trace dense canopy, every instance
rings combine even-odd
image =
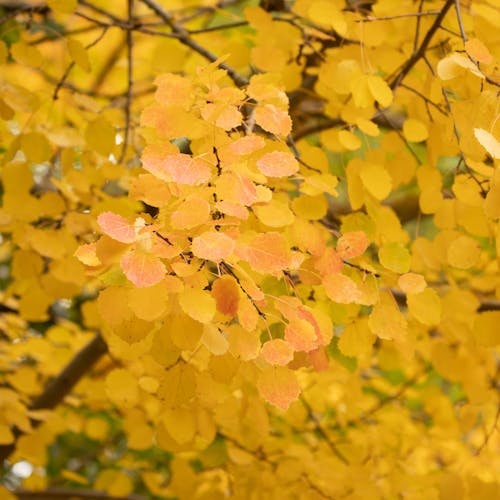
[[[500,497],[500,85],[500,6],[497,0],[91,0],[0,1],[0,414],[1,498],[198,499],[492,499]]]

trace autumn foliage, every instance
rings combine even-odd
[[[4,460],[0,498],[33,498],[224,499],[494,499],[500,497],[500,169],[500,6],[496,0],[453,1],[229,0],[32,0],[0,3],[0,153],[1,185],[0,232],[0,454]]]

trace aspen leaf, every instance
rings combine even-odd
[[[391,177],[385,168],[381,165],[369,163],[364,163],[359,174],[361,180],[366,190],[374,196],[378,200],[382,200],[388,196],[392,188],[392,181]]]
[[[393,94],[391,89],[387,83],[380,76],[374,75],[368,75],[367,81],[368,87],[371,93],[375,100],[381,104],[381,106],[386,107],[390,106],[393,100]]]
[[[279,271],[287,268],[290,262],[290,253],[285,240],[282,234],[273,232],[258,234],[243,251],[244,258],[248,261],[252,268],[256,271],[264,273]]]
[[[284,366],[293,360],[294,350],[290,343],[285,340],[279,339],[273,339],[264,343],[261,350],[261,356],[269,363],[273,365]]]
[[[267,226],[275,228],[289,226],[294,222],[295,218],[287,203],[273,198],[269,203],[260,205],[254,205],[253,210],[256,216],[261,222]]]
[[[428,130],[425,124],[417,120],[409,118],[404,122],[403,127],[403,134],[406,139],[411,142],[421,142],[426,140],[429,135]]]
[[[320,220],[327,214],[328,208],[328,203],[326,197],[322,194],[315,196],[308,196],[302,195],[295,198],[292,202],[292,210],[299,216],[309,220]]]
[[[180,184],[193,185],[199,185],[208,182],[211,176],[210,164],[198,158],[194,158],[187,154],[180,153],[174,154],[168,154],[164,156],[156,149],[145,150],[142,159],[144,168],[154,175],[163,180],[169,182],[176,182]]]
[[[100,471],[94,483],[94,487],[98,490],[103,490],[113,497],[123,497],[129,495],[133,490],[133,484],[131,478],[124,473],[116,469],[106,469]]]
[[[402,244],[393,242],[384,245],[380,248],[378,254],[380,262],[385,268],[400,274],[408,272],[410,265],[411,257],[409,252]]]
[[[398,284],[402,291],[407,294],[414,293],[420,293],[426,288],[427,284],[424,277],[422,275],[410,272],[405,274],[401,275],[398,280]]]
[[[336,249],[338,256],[342,259],[348,259],[360,256],[365,252],[370,243],[366,234],[364,231],[352,231],[343,234],[337,242]]]
[[[338,342],[338,348],[345,356],[358,357],[362,356],[370,352],[375,339],[375,337],[369,329],[367,321],[358,321],[348,324],[342,332]]]
[[[105,385],[106,389],[106,393],[111,401],[119,407],[131,408],[137,404],[139,400],[139,391],[136,379],[128,370],[120,368],[111,370],[106,377]]]
[[[183,311],[192,318],[197,321],[205,324],[210,322],[214,317],[216,310],[216,303],[214,298],[207,291],[194,288],[185,288],[184,291],[179,294],[179,303]]]
[[[308,321],[304,319],[294,319],[285,328],[285,340],[297,351],[310,351],[314,349],[318,346],[316,332],[314,326]]]
[[[122,304],[126,304],[128,299],[127,291],[124,287],[114,286],[110,286],[100,291],[97,300],[97,307],[99,314],[104,321],[114,326],[115,326],[128,319],[132,316],[131,310],[125,307],[121,307]]]
[[[291,153],[276,151],[269,153],[267,153],[260,158],[257,162],[258,169],[265,175],[271,177],[286,177],[295,174],[299,169],[299,165],[296,159]]]
[[[337,252],[333,248],[329,247],[325,249],[325,250],[314,263],[315,269],[322,275],[327,275],[341,272],[344,264],[341,258]]]
[[[368,324],[371,332],[381,339],[392,340],[403,340],[407,334],[407,321],[399,310],[393,298],[388,294],[381,296],[381,301],[373,307],[368,320]]]
[[[471,73],[480,78],[484,78],[483,74],[471,60],[466,56],[458,53],[454,53],[440,60],[437,66],[437,71],[438,75],[441,80],[449,80],[461,75],[466,70],[470,71]]]
[[[69,39],[67,42],[69,54],[74,63],[78,65],[83,71],[88,72],[91,70],[90,60],[87,51],[81,42],[75,39]]]
[[[8,50],[6,45],[4,41],[2,40],[0,40],[0,64],[4,64],[6,62],[8,55]]]
[[[263,138],[259,136],[255,135],[249,135],[240,138],[231,143],[229,147],[230,151],[238,155],[247,155],[252,153],[261,149],[265,146],[265,142]]]
[[[474,128],[474,134],[479,143],[483,146],[491,157],[495,159],[500,159],[500,142],[490,133],[483,129],[479,128]]]
[[[112,212],[103,212],[98,216],[97,221],[102,231],[115,240],[124,243],[131,243],[135,242],[137,238],[134,226],[129,223],[125,218]]]
[[[233,253],[235,247],[235,243],[233,239],[222,232],[212,231],[207,231],[198,236],[193,239],[191,246],[194,255],[198,257],[198,258],[210,260],[214,262],[218,262],[231,256]]]
[[[212,285],[211,293],[216,302],[216,309],[221,313],[228,316],[233,317],[237,314],[240,296],[239,286],[234,278],[229,275],[224,275],[214,281]]]
[[[300,387],[294,372],[285,367],[273,367],[265,368],[260,374],[257,381],[257,387],[262,397],[268,402],[284,411],[288,410],[290,404],[298,399],[300,392]]]
[[[465,41],[465,49],[468,54],[479,62],[488,65],[492,63],[494,59],[488,49],[481,40],[477,38],[473,38]]]
[[[211,354],[219,356],[224,354],[228,351],[229,345],[226,335],[215,326],[210,324],[204,324],[203,334],[201,338],[201,342],[202,342]]]
[[[50,144],[45,136],[39,133],[34,132],[21,135],[21,147],[26,156],[28,161],[35,163],[41,163],[50,159],[52,152]]]
[[[154,285],[164,278],[166,271],[165,266],[158,257],[138,250],[131,250],[124,254],[120,260],[120,264],[126,277],[137,287],[148,287]]]
[[[10,50],[12,57],[20,64],[37,68],[41,66],[43,62],[41,53],[35,46],[29,45],[23,41],[19,41],[11,45]]]
[[[422,292],[415,294],[411,294],[407,296],[408,310],[417,320],[425,325],[432,326],[438,325],[441,320],[441,301],[436,291],[431,288],[425,288]]]
[[[168,300],[168,290],[163,280],[151,286],[143,288],[133,287],[128,291],[128,303],[131,309],[137,317],[146,321],[152,321],[160,317],[167,310]]]
[[[479,260],[481,253],[481,248],[478,242],[472,238],[463,235],[452,241],[447,251],[448,263],[452,266],[461,269],[468,269],[474,266]]]
[[[88,124],[85,133],[85,137],[88,147],[92,150],[94,150],[101,155],[108,156],[113,150],[115,146],[115,142],[116,132],[114,127],[107,121],[104,118],[100,117]]]
[[[195,196],[191,196],[179,205],[177,209],[171,214],[171,223],[173,228],[178,229],[191,229],[207,222],[210,215],[210,204],[205,200]]]
[[[340,143],[347,149],[352,151],[356,150],[360,148],[362,144],[360,138],[352,132],[347,130],[340,130],[338,134],[338,138]]]
[[[344,304],[348,304],[356,302],[361,298],[361,294],[356,284],[352,279],[345,275],[339,273],[330,275],[324,277],[322,283],[329,299],[337,303]]]
[[[272,104],[265,104],[257,107],[254,114],[256,123],[268,132],[280,136],[286,136],[290,134],[292,127],[292,123],[290,117],[287,112],[280,109]]]
[[[167,429],[171,429],[169,433],[176,442],[180,444],[189,442],[193,439],[196,431],[196,422],[193,412],[183,408],[173,408],[171,409],[166,409],[160,416],[161,420]]]

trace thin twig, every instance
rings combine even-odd
[[[132,97],[133,75],[133,33],[131,28],[133,24],[133,14],[134,0],[127,0],[128,14],[128,22],[129,28],[126,34],[127,56],[127,81],[126,100],[124,109],[125,115],[125,128],[121,154],[117,163],[121,163],[124,159],[129,141],[130,128],[131,122],[131,107]]]
[[[423,57],[431,40],[441,24],[448,11],[455,0],[446,0],[445,4],[436,18],[434,22],[427,32],[425,37],[417,51],[408,59],[399,73],[390,84],[391,89],[395,90],[402,81],[419,60]]]
[[[187,46],[211,62],[217,61],[218,57],[190,37],[189,32],[183,27],[174,21],[173,17],[165,10],[153,0],[139,0],[152,10],[172,29],[173,33],[178,34],[178,40],[183,44]],[[248,79],[239,74],[235,69],[223,62],[218,65],[223,69],[226,70],[229,76],[238,87],[242,87],[248,85]]]
[[[415,17],[420,18],[424,16],[431,16],[438,15],[442,12],[439,10],[432,10],[430,11],[420,12],[404,14],[377,17],[369,16],[362,19],[355,20],[355,22],[361,23],[365,22],[386,21],[397,19],[406,18],[410,18]]]

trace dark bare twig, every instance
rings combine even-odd
[[[30,406],[30,410],[52,409],[62,402],[76,384],[107,351],[107,347],[99,332],[83,349],[79,351],[65,368],[46,386],[44,391],[36,398]],[[6,459],[15,450],[15,443],[0,446],[0,460]],[[22,433],[16,429],[14,433],[17,439]],[[38,425],[39,421],[32,421],[33,426]]]
[[[100,491],[91,491],[82,489],[66,488],[48,488],[44,490],[37,491],[25,489],[20,489],[13,491],[19,500],[54,500],[59,499],[66,500],[71,498],[76,499],[107,500],[147,500],[144,496],[136,494],[132,494],[120,497],[110,495]]]
[[[436,18],[434,22],[427,32],[419,48],[407,61],[403,66],[399,73],[390,84],[391,89],[395,90],[415,65],[424,55],[431,40],[441,24],[448,11],[451,7],[454,1],[455,0],[446,0],[445,4]]]
[[[178,40],[183,44],[187,46],[211,62],[217,61],[218,57],[190,37],[189,32],[179,24],[175,22],[172,16],[153,0],[140,0],[158,15],[172,30],[174,34],[178,35]],[[223,69],[226,70],[229,76],[237,86],[242,87],[248,85],[248,79],[239,74],[235,69],[223,62],[218,65]]]
[[[128,22],[129,28],[126,34],[127,56],[127,81],[126,100],[124,109],[125,115],[125,128],[121,153],[118,162],[121,163],[124,159],[129,141],[130,128],[131,124],[131,107],[132,97],[133,75],[133,34],[131,28],[133,24],[133,14],[134,0],[128,0],[127,6],[128,8]]]

